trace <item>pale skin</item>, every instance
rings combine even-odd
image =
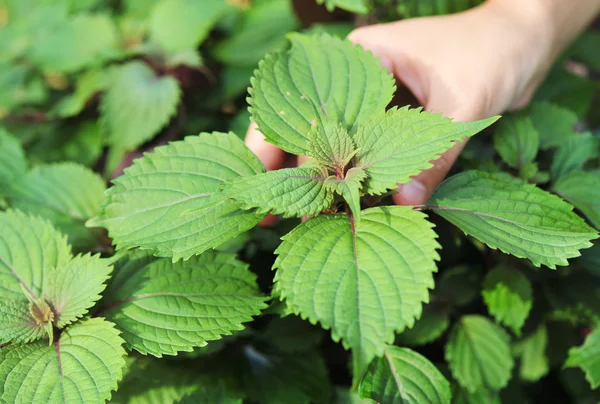
[[[446,16],[419,18],[358,28],[349,35],[350,40],[373,52],[385,67],[393,73],[400,83],[408,88],[426,110],[441,113],[458,121],[471,121],[481,119],[526,106],[557,56],[593,19],[600,10],[600,0],[488,0],[480,6],[465,12]],[[434,162],[434,167],[412,178],[411,182],[399,186],[393,200],[400,205],[424,205],[435,189],[443,180],[465,145],[460,142]],[[266,141],[253,123],[247,131],[246,143],[258,156],[269,170],[281,168],[285,158],[284,152]],[[302,163],[307,158],[300,156],[297,163]]]

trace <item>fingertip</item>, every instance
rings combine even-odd
[[[278,216],[270,214],[268,214],[259,224],[259,226],[264,227],[268,227],[274,225],[278,220]]]
[[[274,170],[280,168],[283,164],[285,156],[285,152],[274,145],[266,141],[264,135],[259,131],[257,126],[255,123],[251,123],[246,134],[245,141],[246,145],[255,153],[262,162],[267,170]]]
[[[398,205],[409,206],[413,206],[425,204],[430,196],[431,192],[419,179],[412,179],[409,183],[398,185],[398,192],[392,196],[394,201]]]
[[[309,160],[311,158],[308,156],[297,156],[297,166],[300,166]]]

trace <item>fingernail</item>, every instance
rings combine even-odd
[[[409,183],[401,185],[399,188],[399,192],[401,196],[403,202],[407,205],[419,205],[425,203],[428,197],[428,193],[426,187],[419,181],[413,178]]]

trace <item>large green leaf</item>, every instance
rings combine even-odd
[[[361,397],[368,397],[380,403],[413,403],[449,404],[451,400],[451,393],[450,384],[438,369],[425,357],[411,349],[392,346],[387,346],[384,352],[384,356],[373,361],[360,382],[359,389]]]
[[[456,142],[476,134],[496,121],[498,117],[467,123],[452,122],[450,118],[444,118],[439,114],[433,114],[423,111],[419,108],[415,109],[404,107],[400,109],[392,109],[383,117],[373,118],[363,125],[359,127],[354,139],[359,148],[356,158],[358,167],[363,168],[369,176],[366,189],[369,194],[381,194],[401,183],[408,183],[411,177],[424,170],[432,167],[432,161],[436,159]]]
[[[546,327],[542,324],[530,335],[513,346],[513,351],[520,359],[519,375],[522,380],[533,382],[537,381],[546,375],[550,371],[549,361],[546,352],[548,341],[548,333]]]
[[[256,225],[265,215],[240,210],[237,203],[217,192],[221,183],[242,176],[251,176],[264,171],[264,167],[235,134],[205,133],[198,136],[191,137],[159,147],[134,162],[133,166],[125,170],[125,174],[114,181],[114,186],[108,190],[105,205],[100,215],[91,221],[90,225],[106,227],[118,248],[140,247],[151,250],[157,255],[185,259],[221,244]],[[202,207],[200,211],[185,213]]]
[[[29,55],[33,62],[46,71],[52,72],[71,73],[86,67],[99,64],[118,55],[118,30],[109,15],[99,14],[94,15],[80,14],[59,25],[47,35],[41,35],[32,44]]]
[[[161,0],[154,6],[150,15],[149,26],[149,35],[151,40],[162,47],[165,51],[172,53],[182,50],[192,49],[198,47],[221,17],[228,7],[227,2],[220,0]]]
[[[31,303],[23,297],[18,300],[6,300],[0,301],[0,344],[5,344],[11,342],[15,344],[21,344],[44,338],[47,334],[46,324],[36,321],[37,319],[33,316]]]
[[[482,293],[484,301],[490,313],[496,321],[510,328],[517,336],[521,336],[521,330],[528,316],[533,304],[533,292],[531,283],[527,277],[519,270],[501,266],[490,271],[485,278]]]
[[[352,133],[363,122],[374,114],[381,115],[390,101],[395,88],[392,76],[384,71],[378,60],[358,46],[346,41],[325,34],[311,37],[299,34],[290,34],[292,47],[290,51],[268,56],[260,64],[253,78],[249,101],[253,118],[268,141],[293,154],[309,154],[308,135],[315,123],[326,117],[340,123]]]
[[[87,313],[89,308],[93,306],[95,302],[99,300],[101,292],[105,289],[105,282],[109,277],[112,270],[98,255],[94,256],[88,254],[75,257],[63,266],[49,273],[45,280],[43,291],[43,299],[50,304],[55,317],[54,321],[55,327],[62,328]]]
[[[435,250],[439,247],[430,223],[425,220],[425,216],[409,207],[395,206],[363,210],[361,223],[357,226],[345,215],[320,216],[304,223],[283,237],[283,242],[276,251],[278,255],[274,267],[278,269],[276,276],[276,289],[292,310],[332,331],[335,341],[341,338],[345,347],[353,349],[355,373],[358,378],[374,356],[381,356],[386,343],[392,343],[395,331],[402,331],[406,326],[411,327],[421,312],[422,301],[428,301],[428,289],[433,287],[432,273],[436,271],[435,260],[440,258]]]
[[[111,154],[108,165],[113,170],[120,161],[124,152],[132,150],[154,137],[167,123],[176,112],[180,96],[180,87],[175,77],[167,76],[158,77],[150,67],[141,61],[132,61],[114,69],[108,82],[107,90],[102,98],[100,106],[102,121],[106,128],[108,135],[108,143],[111,147]]]
[[[530,118],[525,116],[509,116],[501,120],[494,135],[494,146],[502,158],[510,167],[521,170],[528,164],[534,161],[537,155],[540,143],[539,134]]]
[[[254,68],[265,55],[284,48],[288,44],[285,35],[289,32],[294,31],[299,24],[294,12],[292,3],[287,0],[270,0],[254,3],[244,12],[239,23],[235,25],[234,30],[230,35],[218,43],[213,52],[215,59],[226,65]]]
[[[27,162],[22,148],[18,140],[3,129],[0,128],[0,196],[6,195],[12,184],[16,179],[24,175],[27,171]]]
[[[588,132],[580,134],[573,135],[564,140],[554,155],[551,167],[551,174],[554,181],[571,172],[581,170],[586,162],[591,159],[600,155],[600,142],[597,137]]]
[[[48,222],[36,217],[29,216],[19,211],[10,211],[0,213],[0,274],[0,298],[5,299],[12,299],[23,298],[22,287],[32,297],[39,297],[47,275],[52,269],[61,267],[67,263],[71,257],[70,247],[65,237],[53,228]]]
[[[275,214],[283,213],[285,217],[301,217],[305,215],[315,215],[331,206],[333,202],[333,192],[325,186],[326,172],[318,168],[306,168],[301,167],[282,169],[259,174],[252,177],[239,177],[224,185],[223,194],[239,202],[241,208],[246,209],[256,208],[256,213],[267,213],[271,211]]]
[[[600,384],[600,329],[596,329],[589,334],[586,338],[584,344],[578,347],[574,347],[569,350],[568,357],[565,363],[565,367],[579,367],[584,371],[587,380],[593,389],[596,389]]]
[[[597,233],[572,211],[573,207],[556,196],[504,174],[495,174],[476,171],[467,171],[447,179],[435,192],[428,204],[436,212],[468,234],[492,247],[521,258],[528,258],[536,266],[545,265],[553,269],[557,265],[568,265],[567,258],[579,256],[579,250],[591,246],[590,240],[597,238]]]
[[[122,346],[123,340],[119,337],[118,332],[111,323],[99,318],[95,318],[78,323],[64,331],[57,342],[49,347],[46,342],[40,341],[25,345],[10,345],[0,350],[0,385],[0,399],[6,403],[67,402],[96,403],[110,399],[112,390],[116,389],[117,383],[121,378],[125,352]]]
[[[559,195],[571,203],[585,215],[588,219],[596,228],[600,228],[600,171],[586,172],[576,171],[562,177],[553,185],[552,190]]]
[[[163,258],[153,261],[135,260],[139,265],[134,265],[126,258],[122,265],[118,262],[115,269],[115,275],[120,281],[111,283],[106,293],[108,298],[99,312],[118,325],[128,346],[144,354],[150,354],[161,357],[164,353],[173,355],[180,351],[191,351],[193,347],[205,346],[207,341],[219,339],[224,335],[230,335],[233,331],[243,329],[242,323],[249,321],[265,307],[264,299],[257,287],[255,276],[248,270],[247,265],[236,260],[228,254],[208,252],[177,264]]]
[[[106,187],[102,178],[91,170],[77,164],[67,162],[34,167],[29,173],[16,181],[7,196],[11,207],[33,214],[41,216],[51,221],[56,227],[69,236],[70,242],[77,246],[85,246],[94,241],[93,235],[84,225],[85,221],[99,213]]]
[[[511,371],[514,363],[511,355],[508,334],[500,327],[496,325],[486,318],[478,315],[468,315],[462,317],[454,327],[446,347],[445,356],[454,377],[462,387],[473,393],[486,387],[492,390],[499,390],[506,386],[511,376]]]
[[[527,112],[535,127],[539,135],[540,147],[544,149],[560,146],[564,141],[572,135],[574,128],[578,121],[577,114],[568,109],[552,103],[544,101],[545,102],[536,102],[531,105]]]

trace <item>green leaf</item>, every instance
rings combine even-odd
[[[52,113],[60,117],[65,118],[76,116],[83,110],[88,102],[94,94],[105,89],[107,84],[108,71],[100,69],[93,69],[85,72],[78,76],[76,81],[75,90],[73,93],[60,100],[52,110]]]
[[[567,258],[579,256],[579,250],[591,246],[590,240],[597,238],[597,233],[572,211],[573,207],[556,196],[504,174],[495,174],[476,171],[467,171],[447,179],[435,192],[428,204],[440,215],[457,226],[464,232],[487,244],[490,248],[498,248],[504,252],[520,258],[528,258],[536,266],[545,265],[553,269],[557,265],[568,265]]]
[[[548,357],[545,352],[548,344],[548,335],[546,327],[542,324],[530,335],[526,338],[520,341],[514,345],[513,351],[520,359],[520,363],[519,374],[521,379],[530,382],[536,382],[547,374],[550,369]]]
[[[40,35],[32,44],[29,55],[33,62],[46,72],[72,73],[86,67],[98,65],[118,55],[118,31],[112,20],[108,15],[100,14],[82,14],[77,15],[57,26],[46,35]]]
[[[361,14],[365,14],[369,12],[369,8],[364,0],[317,0],[317,4],[325,4],[325,5],[329,11],[333,11],[333,9],[337,7],[351,12]]]
[[[472,393],[465,389],[455,384],[452,393],[452,404],[483,404],[481,403],[490,404],[502,404],[499,394],[495,392],[489,391],[485,389],[476,391]]]
[[[553,185],[552,190],[572,204],[583,213],[596,228],[600,228],[600,171],[586,172],[576,171],[562,177]]]
[[[7,132],[5,129],[0,128],[0,195],[6,195],[12,184],[15,180],[24,175],[27,171],[27,162],[22,148],[18,140]]]
[[[361,168],[353,167],[348,170],[343,179],[333,176],[328,177],[325,182],[325,187],[342,196],[350,208],[353,215],[354,221],[357,226],[360,224],[360,191],[362,187],[362,183],[366,176],[366,173]]]
[[[68,162],[34,167],[28,174],[16,181],[7,196],[11,207],[48,219],[60,230],[68,236],[71,243],[77,246],[85,246],[94,242],[94,234],[84,226],[85,221],[99,213],[106,188],[104,181],[101,177],[88,168]]]
[[[242,209],[249,209],[256,208],[256,213],[263,213],[284,214],[284,217],[301,217],[305,215],[316,215],[333,204],[333,192],[325,186],[326,174],[319,168],[312,168],[297,167],[277,170],[259,174],[252,177],[239,177],[224,185],[222,191],[224,195],[237,201]]]
[[[243,14],[239,23],[235,25],[234,30],[231,34],[216,45],[213,54],[215,59],[225,65],[254,68],[265,55],[285,48],[288,44],[285,35],[289,32],[294,31],[299,25],[292,3],[287,0],[272,0],[253,3]]]
[[[261,336],[264,340],[282,352],[300,354],[306,351],[317,348],[323,338],[323,333],[321,329],[312,325],[296,316],[289,315],[284,317],[274,319],[268,325],[263,332]]]
[[[448,300],[454,305],[459,306],[463,306],[467,305],[477,298],[480,292],[482,284],[482,278],[479,272],[472,268],[462,265],[443,270],[440,274],[435,291],[436,296],[445,301]]]
[[[177,264],[163,258],[140,266],[116,264],[115,276],[123,280],[118,286],[111,282],[106,293],[109,298],[100,312],[119,327],[128,346],[144,354],[150,354],[160,357],[164,354],[174,355],[180,351],[192,351],[192,347],[206,346],[206,341],[219,339],[224,335],[231,335],[232,331],[243,329],[242,323],[249,321],[267,306],[256,284],[255,275],[249,271],[247,265],[235,260],[232,255],[208,252]]]
[[[45,325],[38,323],[32,314],[30,304],[25,298],[18,300],[8,300],[0,301],[0,344],[5,344],[11,342],[15,344],[22,344],[44,338],[47,335]]]
[[[309,155],[313,158],[320,164],[337,170],[341,173],[356,153],[356,149],[350,135],[344,127],[331,120],[324,120],[320,124],[313,128],[309,134]]]
[[[401,345],[417,346],[427,344],[436,340],[441,337],[448,328],[450,324],[450,313],[442,307],[439,303],[433,302],[423,306],[423,311],[420,318],[416,322],[412,328],[404,330],[395,340]]]
[[[575,113],[568,109],[549,102],[544,101],[533,103],[527,112],[531,120],[539,135],[540,145],[541,149],[547,149],[551,147],[559,147],[567,138],[571,136],[579,119]]]
[[[49,222],[36,217],[29,216],[19,211],[10,210],[6,212],[0,212],[0,271],[0,298],[5,299],[17,299],[23,297],[22,287],[32,297],[39,297],[47,275],[52,269],[61,267],[67,263],[71,257],[70,247],[65,237],[52,227]]]
[[[596,82],[584,76],[578,75],[566,70],[563,63],[556,63],[537,90],[534,96],[534,100],[545,100],[553,103],[561,107],[572,111],[580,118],[584,118],[588,113],[598,86]]]
[[[215,386],[202,386],[197,390],[195,392],[185,396],[179,401],[176,403],[181,404],[196,404],[200,403],[215,404],[242,404],[243,400],[231,394],[231,393],[223,383],[221,383]]]
[[[531,283],[527,277],[519,270],[501,266],[490,271],[485,278],[482,293],[483,298],[488,310],[497,322],[510,328],[517,336],[521,336],[521,330],[528,316],[533,304],[533,292]]]
[[[467,315],[462,317],[454,327],[445,350],[445,356],[454,377],[460,385],[472,393],[484,388],[488,388],[495,391],[501,389],[506,386],[511,376],[511,371],[514,364],[510,351],[509,336],[502,328],[496,325],[486,318],[478,315]]]
[[[353,134],[358,126],[375,114],[383,114],[386,106],[391,100],[395,88],[392,76],[383,69],[377,59],[357,45],[325,34],[311,37],[299,34],[289,34],[292,46],[290,51],[267,56],[260,64],[251,81],[250,96],[249,101],[253,118],[268,141],[293,154],[304,155],[309,153],[308,136],[313,126],[317,121],[327,118],[340,123]]]
[[[100,215],[90,221],[89,225],[106,227],[118,248],[140,247],[151,250],[157,255],[171,257],[175,260],[189,257],[215,247],[258,224],[264,215],[240,210],[238,204],[217,192],[221,183],[241,176],[249,177],[265,170],[258,159],[235,134],[205,133],[159,147],[134,162],[133,166],[125,170],[125,174],[114,181],[114,186],[108,190],[105,205]],[[184,214],[192,209],[201,209],[195,213]]]
[[[546,282],[544,286],[544,291],[551,308],[551,312],[549,314],[553,319],[569,321],[572,325],[596,326],[600,326],[600,299],[598,299],[598,294],[597,279],[584,272],[579,272],[566,277],[556,279]]]
[[[180,97],[180,90],[178,82],[174,77],[168,76],[158,77],[152,69],[141,61],[132,61],[114,69],[112,73],[105,93],[100,104],[101,118],[108,134],[107,142],[111,148],[112,156],[109,157],[109,166],[112,170],[120,161],[122,154],[136,148],[152,138],[167,124],[169,120],[176,112]]]
[[[436,271],[435,260],[440,258],[435,250],[440,247],[435,240],[436,236],[424,215],[407,207],[396,206],[363,210],[360,226],[354,226],[347,215],[320,216],[302,224],[283,237],[283,242],[275,252],[279,255],[273,267],[278,269],[276,276],[276,289],[292,310],[313,322],[319,321],[325,329],[331,329],[334,340],[341,339],[345,347],[353,349],[355,374],[358,378],[373,357],[382,355],[386,343],[393,343],[394,331],[401,332],[406,326],[411,327],[421,312],[422,302],[428,301],[428,289],[433,287],[432,273]]]
[[[525,116],[509,116],[501,120],[494,134],[494,146],[502,158],[510,167],[521,170],[528,164],[534,161],[538,152],[540,142],[538,133],[531,119]]]
[[[152,9],[149,21],[149,34],[151,41],[161,46],[166,52],[171,53],[182,50],[197,48],[208,35],[212,27],[216,24],[228,7],[227,2],[220,0],[205,0],[201,1],[191,0],[161,0]]]
[[[584,344],[578,347],[574,347],[569,350],[568,357],[565,363],[564,367],[578,367],[582,369],[586,375],[586,379],[591,385],[592,389],[596,389],[600,384],[600,330],[596,329],[586,337]]]
[[[599,155],[599,149],[600,143],[597,137],[588,132],[585,133],[573,135],[564,140],[554,155],[551,167],[551,174],[554,181],[571,172],[581,170],[587,161]]]
[[[56,269],[45,278],[45,284],[43,290],[43,299],[50,304],[55,315],[54,321],[55,327],[62,328],[86,314],[91,307],[101,298],[101,293],[106,287],[105,283],[113,268],[98,256],[86,255],[75,257],[62,267]]]
[[[359,392],[362,397],[368,397],[380,403],[413,403],[449,404],[451,400],[451,391],[449,382],[429,360],[420,354],[410,349],[391,346],[387,346],[383,357],[375,359],[370,365],[359,386]]]
[[[125,352],[122,346],[123,341],[112,324],[100,318],[94,318],[76,324],[64,331],[54,345],[50,346],[41,341],[25,345],[10,345],[0,350],[0,383],[0,399],[5,402],[20,403],[47,402],[75,402],[98,403],[110,399],[112,390],[117,389],[117,383],[121,378]]]
[[[369,177],[366,191],[370,194],[380,194],[401,184],[409,182],[411,177],[416,175],[420,172],[433,166],[431,162],[439,157],[456,142],[476,134],[496,121],[498,117],[467,123],[452,122],[450,118],[444,118],[439,114],[433,114],[423,111],[419,108],[413,109],[404,107],[400,109],[394,108],[388,111],[384,117],[378,117],[370,120],[358,128],[354,141],[360,148],[356,156],[357,162],[356,166],[363,168],[367,173]]]
[[[315,350],[305,351],[300,355],[268,350],[260,350],[255,346],[248,344],[243,347],[242,358],[236,360],[235,367],[241,374],[241,383],[244,391],[252,402],[268,404],[295,403],[329,402],[330,392],[330,383],[327,368],[324,361],[319,352]]]

